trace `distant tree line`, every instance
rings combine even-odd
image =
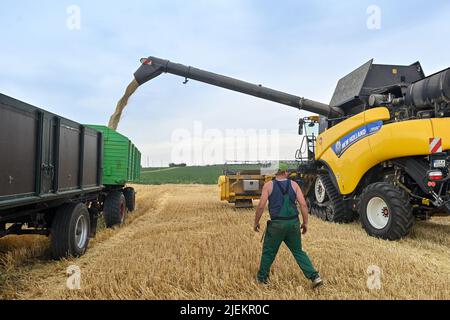
[[[185,167],[188,165],[185,163],[176,164],[174,163],[170,163],[169,166],[170,168],[179,167]]]

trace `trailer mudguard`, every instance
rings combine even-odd
[[[430,155],[430,138],[441,138],[444,151],[450,149],[450,118],[428,119],[413,120],[384,124],[384,121],[389,119],[389,111],[385,108],[375,108],[359,114],[342,122],[328,130],[318,137],[316,159],[325,162],[335,177],[341,195],[348,195],[354,192],[362,177],[373,167],[385,161],[409,156]]]

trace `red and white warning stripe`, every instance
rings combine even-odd
[[[430,152],[431,154],[441,152],[443,151],[442,146],[442,139],[440,138],[430,138],[429,141]]]

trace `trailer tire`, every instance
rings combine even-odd
[[[82,255],[86,252],[89,243],[90,233],[90,218],[88,210],[84,203],[69,203],[61,206],[57,209],[51,225],[51,250],[53,259],[58,259],[70,257],[78,257]]]
[[[106,197],[103,210],[104,216],[105,224],[107,228],[111,228],[115,226],[122,225],[125,221],[127,212],[126,207],[126,200],[124,194],[120,191],[111,191]]]
[[[381,182],[374,183],[365,188],[361,196],[361,200],[359,204],[359,210],[361,222],[363,227],[369,235],[386,240],[398,240],[408,235],[414,223],[413,209],[408,195],[405,191],[388,183]]]
[[[131,187],[128,187],[123,190],[123,193],[125,197],[126,202],[126,206],[129,211],[129,212],[133,212],[135,209],[136,205],[136,194],[135,189]]]
[[[315,187],[318,180],[314,183],[313,190],[309,193],[311,194],[310,207],[311,212],[323,220],[332,222],[337,223],[349,223],[353,221],[354,217],[353,212],[349,209],[344,201],[342,196],[336,188],[332,182],[330,177],[328,174],[318,175],[317,179],[320,179],[321,183],[320,185],[324,188],[326,195],[321,198],[323,203],[319,203],[319,201],[316,196],[316,192]]]

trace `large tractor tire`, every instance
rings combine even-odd
[[[105,223],[107,228],[111,228],[115,226],[121,226],[125,221],[127,212],[126,207],[126,200],[124,194],[120,191],[111,191],[106,197],[103,210]]]
[[[89,243],[90,231],[90,219],[89,212],[85,204],[81,203],[73,203],[69,204],[63,205],[56,210],[56,213],[51,226],[51,251],[54,259],[58,259],[70,257],[78,257],[82,255],[86,252]]]
[[[359,212],[362,225],[368,234],[375,237],[387,240],[398,240],[408,235],[414,223],[413,209],[408,195],[405,191],[388,183],[382,182],[378,182],[370,185],[363,191],[359,205]]]
[[[135,189],[131,187],[128,187],[123,190],[123,193],[125,197],[126,202],[126,206],[129,212],[133,212],[136,208],[136,194]]]
[[[354,215],[350,209],[347,206],[339,192],[333,184],[329,175],[319,175],[316,179],[309,196],[309,200],[310,212],[323,220],[338,223],[348,223],[354,221]]]

